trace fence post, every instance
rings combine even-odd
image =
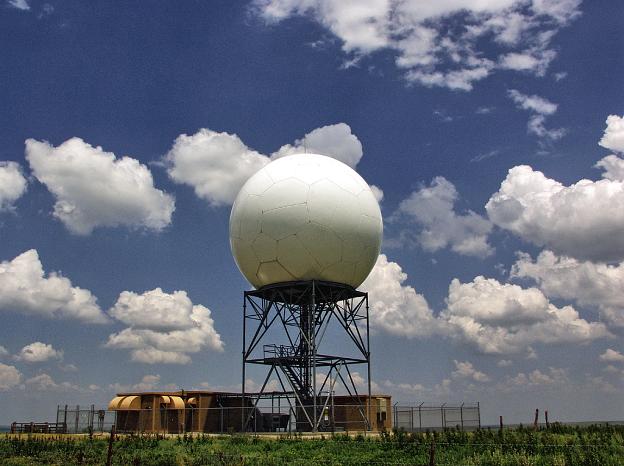
[[[545,410],[545,417],[546,429],[549,429],[549,423],[548,414],[548,410]]]
[[[429,466],[435,466],[435,438],[433,438],[430,447],[429,462]]]
[[[80,406],[78,405],[76,405],[75,425],[75,429],[74,433],[78,433],[79,420],[80,410]]]
[[[89,424],[90,431],[92,434],[94,427],[94,420],[95,406],[93,403],[91,406]]]
[[[499,428],[502,433],[503,430],[503,417],[501,414],[499,417]]]
[[[64,420],[65,432],[63,433],[67,433],[67,416],[68,406],[66,403],[64,411]]]
[[[463,411],[463,409],[464,403],[462,403],[462,405],[460,407],[460,416],[461,426],[461,430],[464,431]]]
[[[480,414],[480,402],[477,402],[477,406],[478,422],[478,428],[481,429]]]
[[[113,445],[115,434],[115,424],[113,424],[111,428],[109,439],[107,455],[107,459],[106,466],[110,466],[112,465],[112,461]]]
[[[533,426],[534,430],[537,430],[538,426],[538,423],[539,409],[537,408],[536,407],[534,420],[534,424]]]
[[[419,406],[419,430],[422,431],[422,417],[421,408],[423,403],[421,401],[421,404]]]

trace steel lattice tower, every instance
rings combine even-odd
[[[243,416],[242,429],[248,431],[259,401],[263,398],[276,397],[286,399],[296,418],[297,430],[314,432],[327,427],[322,424],[323,412],[332,406],[334,389],[341,387],[350,395],[361,416],[366,429],[370,430],[370,401],[371,395],[368,294],[345,284],[314,280],[281,283],[270,285],[244,293],[243,317],[242,386],[243,406],[251,406]],[[246,368],[250,364],[266,366],[268,370],[259,392],[251,394],[245,392]],[[331,326],[345,336],[344,354],[329,354],[325,351],[324,338],[326,330]],[[358,392],[352,368],[355,364],[366,366],[368,400],[365,406]],[[267,387],[272,375],[277,379],[280,390],[268,392]]]

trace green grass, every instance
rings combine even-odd
[[[200,436],[159,437],[155,436],[123,436],[115,441],[113,449],[113,465],[302,465],[313,464],[336,465],[388,465],[395,464],[428,465],[433,444],[436,465],[583,465],[618,466],[624,464],[624,426],[567,427],[555,425],[549,430],[536,431],[521,428],[502,432],[486,430],[469,433],[454,431],[421,434],[385,433],[378,437],[335,435],[320,439],[303,439],[297,436],[285,437],[274,440],[239,435],[218,437]],[[44,438],[12,437],[6,434],[0,441],[0,465],[90,465],[105,464],[108,445],[107,438],[88,438],[66,437]]]

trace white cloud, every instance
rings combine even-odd
[[[317,128],[291,144],[284,145],[270,156],[262,154],[246,146],[236,134],[221,133],[208,129],[201,129],[193,135],[180,135],[164,159],[170,178],[175,182],[189,185],[193,187],[197,196],[208,201],[211,206],[230,205],[247,179],[274,159],[297,152],[315,152],[335,158],[355,168],[362,156],[362,145],[356,136],[351,133],[351,129],[345,122]]]
[[[535,13],[539,15],[545,15],[561,23],[566,23],[577,17],[581,14],[578,8],[583,0],[532,0],[532,8]]]
[[[611,362],[624,362],[624,355],[621,353],[617,351],[610,348],[608,348],[604,353],[599,356],[600,361]]]
[[[512,365],[514,363],[510,360],[506,359],[502,359],[497,362],[497,366],[500,367],[507,367]]]
[[[564,128],[548,129],[545,126],[545,120],[547,116],[554,114],[557,110],[557,105],[537,95],[529,95],[523,94],[514,89],[508,90],[508,95],[514,102],[518,108],[532,112],[527,124],[528,132],[534,134],[542,139],[554,141],[562,138],[567,132]]]
[[[192,360],[187,353],[196,353],[206,346],[217,351],[222,351],[223,345],[220,335],[216,332],[210,310],[202,305],[193,305],[185,291],[175,291],[171,294],[163,292],[160,288],[138,294],[127,291],[122,292],[117,301],[109,312],[114,318],[130,326],[117,333],[111,334],[105,346],[112,348],[130,349],[132,361],[151,364],[160,363],[187,364]]]
[[[20,384],[22,377],[22,373],[13,366],[7,365],[0,363],[0,391],[8,390]]]
[[[93,147],[79,138],[72,138],[57,147],[32,139],[26,140],[26,157],[35,176],[55,197],[54,216],[61,220],[72,233],[83,235],[90,234],[94,228],[123,226],[160,230],[170,224],[175,205],[172,196],[154,187],[152,175],[148,168],[135,159],[125,156],[118,159],[113,153],[103,151],[102,147]]]
[[[595,168],[599,168],[604,170],[602,177],[609,180],[614,181],[624,181],[624,159],[621,158],[615,155],[610,155],[605,157],[599,161],[595,164]]]
[[[86,392],[93,391],[90,385],[88,389],[87,389],[71,383],[69,382],[65,382],[57,383],[51,376],[46,373],[43,373],[26,380],[25,385],[27,390],[46,391],[66,392],[71,391]]]
[[[512,89],[507,92],[510,97],[518,107],[524,110],[528,110],[543,115],[550,115],[556,112],[558,106],[544,98],[534,95],[529,96],[521,93],[514,89]]]
[[[498,64],[500,68],[509,70],[518,71],[531,72],[538,76],[544,76],[550,63],[557,56],[554,50],[547,50],[537,47],[520,52],[510,52],[500,57]]]
[[[165,157],[165,161],[168,165],[168,174],[173,181],[192,186],[197,196],[208,201],[212,206],[229,205],[233,202],[238,192],[247,179],[270,161],[268,157],[248,148],[237,135],[233,134],[215,132],[209,129],[201,129],[196,133],[190,136],[183,134],[176,139],[172,147]]]
[[[369,299],[371,327],[372,331],[381,330],[392,334],[410,337],[430,336],[435,333],[439,324],[434,317],[424,297],[416,292],[414,288],[403,284],[408,277],[402,270],[399,264],[389,261],[385,254],[380,254],[372,271],[361,287],[362,290],[369,292]]]
[[[429,307],[425,298],[412,287],[404,284],[408,277],[397,263],[389,261],[385,255],[381,253],[373,270],[362,286],[362,290],[369,292],[371,330],[412,338],[444,337],[473,346],[480,352],[488,354],[503,354],[525,353],[530,359],[537,355],[531,345],[538,344],[588,343],[596,339],[612,336],[603,323],[585,321],[571,305],[559,308],[552,304],[538,288],[522,288],[518,285],[506,284],[479,276],[469,283],[462,283],[455,279],[450,284],[446,308],[436,316]]]
[[[142,377],[141,381],[135,384],[124,384],[116,383],[108,385],[108,390],[118,393],[153,391],[159,388],[165,388],[161,386],[161,376],[158,374],[149,374]]]
[[[599,142],[599,145],[603,147],[617,152],[624,153],[624,116],[621,117],[616,115],[609,115],[606,120],[607,126],[604,132],[603,136]]]
[[[536,0],[530,4],[525,0],[491,0],[487,1],[445,0],[435,2],[378,0],[365,2],[338,0],[255,0],[254,11],[270,25],[295,16],[305,16],[319,23],[341,41],[346,63],[358,62],[367,55],[384,50],[394,53],[396,66],[405,72],[406,80],[428,86],[442,86],[457,90],[470,90],[476,82],[486,77],[497,68],[527,70],[541,77],[556,54],[550,47],[550,42],[557,31],[577,16],[580,0]]]
[[[351,128],[346,123],[339,123],[337,124],[324,126],[316,129],[307,134],[301,139],[296,140],[294,144],[288,144],[283,146],[271,155],[272,160],[278,158],[291,154],[304,152],[315,153],[330,156],[348,165],[352,168],[355,168],[361,159],[363,154],[362,145],[358,138],[351,132]]]
[[[45,373],[38,375],[33,377],[26,380],[26,384],[29,388],[40,391],[44,391],[55,390],[59,388],[59,385],[54,381],[52,377]]]
[[[0,345],[0,358],[4,357],[9,355],[9,353],[7,349],[4,346]]]
[[[491,196],[485,207],[491,221],[498,226],[515,234],[527,241],[540,246],[544,246],[558,253],[581,259],[612,262],[624,259],[624,214],[624,181],[620,180],[603,179],[598,181],[582,180],[570,186],[565,186],[528,166],[517,166],[510,169],[498,192]]]
[[[71,281],[58,273],[52,272],[46,277],[36,249],[31,249],[18,256],[11,261],[0,262],[0,312],[16,312],[28,315],[35,315],[52,318],[73,318],[90,323],[104,323],[108,320],[97,304],[96,299],[89,291],[72,285]]]
[[[594,393],[598,391],[606,393],[620,393],[622,390],[600,376],[594,377],[589,376],[587,379],[583,387],[581,387]]]
[[[611,265],[586,261],[581,261],[565,256],[558,256],[551,251],[542,251],[534,262],[528,254],[520,253],[516,262],[511,269],[510,278],[524,278],[533,280],[546,295],[552,298],[559,298],[574,301],[581,306],[598,308],[604,321],[615,327],[624,327],[624,264]]]
[[[396,215],[400,218],[405,218],[419,226],[420,230],[416,235],[415,239],[424,250],[432,252],[447,247],[460,254],[482,257],[492,254],[493,248],[487,243],[487,237],[493,227],[490,222],[472,211],[459,214],[455,212],[455,204],[459,197],[455,186],[443,177],[436,177],[428,187],[423,187],[401,202]],[[402,235],[409,241],[411,232],[404,231]]]
[[[431,389],[426,387],[421,384],[417,383],[414,384],[405,382],[396,382],[389,380],[384,380],[381,384],[382,388],[386,393],[389,392],[394,396],[398,393],[409,395],[409,396],[422,397],[426,394],[431,393]]]
[[[566,369],[560,368],[550,367],[545,371],[536,369],[529,373],[520,372],[516,375],[512,377],[508,376],[501,382],[495,386],[495,389],[506,392],[513,391],[522,391],[528,388],[533,388],[537,387],[546,388],[559,389],[564,387],[567,388],[571,385]]]
[[[78,367],[74,364],[70,363],[71,364],[59,364],[59,368],[64,372],[76,372],[78,371]]]
[[[555,141],[561,139],[567,134],[567,130],[564,128],[559,128],[547,129],[545,125],[545,117],[542,115],[532,115],[529,119],[527,125],[528,132],[535,135],[543,140]]]
[[[381,203],[384,197],[384,193],[382,189],[375,185],[370,185],[371,190],[374,196],[378,203]]]
[[[518,285],[502,284],[496,280],[478,276],[472,282],[463,283],[455,279],[450,283],[447,301],[447,308],[439,315],[448,322],[451,336],[474,346],[483,353],[496,354],[508,354],[531,351],[530,345],[537,343],[547,344],[570,343],[588,343],[593,340],[611,336],[603,323],[587,321],[581,318],[576,310],[569,306],[558,308],[549,301],[538,288],[522,288]]]
[[[13,209],[13,203],[24,194],[27,188],[27,182],[22,173],[20,165],[18,163],[10,161],[0,161],[0,212]]]
[[[471,159],[470,158],[470,162],[481,162],[490,158],[500,155],[500,150],[495,149],[484,153],[481,153],[475,156]]]
[[[473,364],[467,361],[462,362],[460,361],[454,360],[455,368],[451,375],[453,378],[460,379],[470,379],[476,382],[481,382],[481,383],[490,381],[490,377],[484,373],[474,368]]]
[[[553,77],[556,82],[560,81],[568,76],[568,73],[566,72],[556,72],[558,73],[554,73]]]
[[[20,361],[23,361],[29,363],[36,363],[48,361],[54,359],[62,360],[63,356],[63,351],[54,349],[52,345],[39,342],[34,342],[23,347],[20,352],[15,358]]]
[[[8,5],[14,8],[24,11],[29,11],[31,8],[28,2],[28,0],[8,0]]]

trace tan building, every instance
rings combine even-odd
[[[244,415],[251,418],[251,430],[259,432],[281,431],[296,430],[294,416],[290,416],[287,402],[283,399],[273,402],[271,407],[254,408],[251,398],[245,396],[245,405],[240,393],[199,391],[176,391],[166,392],[119,393],[108,405],[108,409],[116,412],[116,429],[121,432],[161,432],[172,433],[195,432],[239,432],[243,423]],[[361,414],[370,409],[371,430],[378,431],[392,428],[391,399],[389,395],[373,395],[369,407],[367,395],[361,395],[358,400],[348,396],[335,396],[325,409],[319,408],[320,417],[319,430],[356,431],[367,430]]]

